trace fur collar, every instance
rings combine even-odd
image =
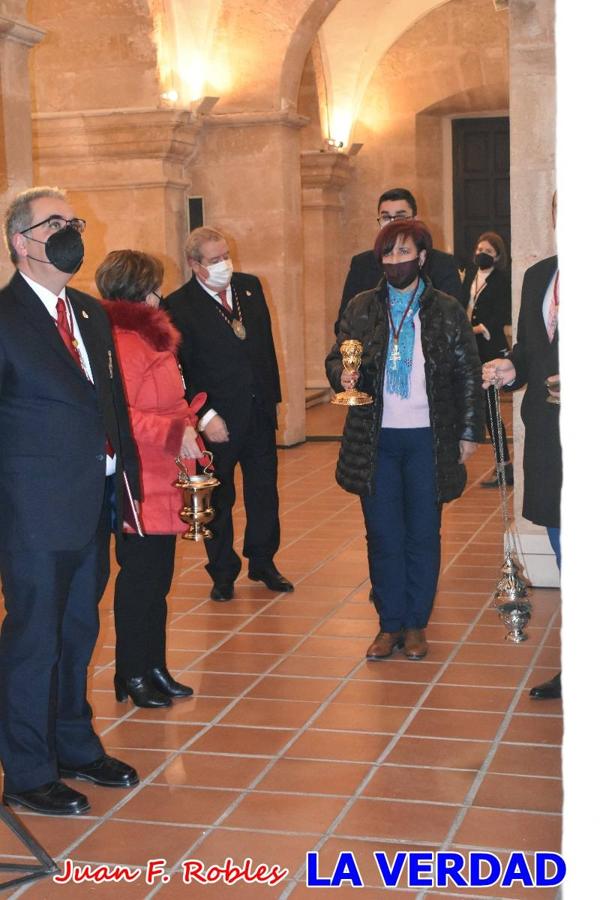
[[[113,329],[137,332],[155,351],[168,351],[175,353],[181,341],[181,336],[170,320],[167,313],[163,310],[153,308],[143,303],[138,303],[127,301],[102,301],[103,306],[109,318]]]

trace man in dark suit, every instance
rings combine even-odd
[[[343,290],[342,298],[337,320],[334,327],[337,336],[342,315],[349,300],[357,294],[375,288],[383,276],[383,269],[371,249],[353,256]],[[432,249],[422,270],[431,280],[434,288],[450,295],[461,301],[462,295],[461,282],[453,256],[438,250]],[[381,229],[394,220],[415,218],[417,214],[417,205],[413,194],[405,188],[396,188],[384,192],[379,199],[377,220]]]
[[[203,227],[191,232],[186,244],[186,256],[192,271],[191,279],[167,298],[165,304],[182,336],[180,355],[189,398],[201,390],[207,392],[207,409],[199,423],[206,445],[214,454],[216,471],[221,484],[215,493],[216,518],[210,527],[214,537],[205,544],[209,561],[206,568],[214,583],[211,593],[212,600],[225,601],[232,599],[234,582],[241,569],[241,560],[233,548],[232,509],[235,501],[234,470],[239,461],[242,470],[246,523],[243,553],[249,560],[249,579],[266,583],[271,590],[284,593],[293,590],[293,585],[277,571],[273,561],[280,542],[277,484],[276,425],[276,405],[281,399],[279,376],[269,313],[260,282],[254,275],[234,273],[226,238],[214,229]]]
[[[559,355],[558,338],[559,276],[557,256],[551,256],[531,266],[524,275],[516,341],[507,359],[494,359],[483,366],[483,387],[494,384],[515,390],[526,384],[521,410],[525,428],[523,517],[546,528],[560,570],[561,563],[560,542],[560,505],[562,481],[562,457],[559,426]],[[560,673],[547,682],[532,688],[530,694],[535,699],[552,699],[561,697]],[[556,216],[556,194],[553,199],[553,221]]]
[[[121,492],[126,468],[131,505],[139,494],[137,463],[110,327],[100,304],[89,296],[65,287],[83,259],[83,220],[77,219],[64,194],[54,188],[36,188],[18,195],[5,214],[5,239],[17,272],[0,293],[0,569],[6,612],[0,636],[0,757],[4,771],[4,802],[23,806],[44,814],[73,815],[89,810],[87,798],[61,781],[61,777],[76,778],[107,786],[128,787],[139,782],[134,768],[106,755],[91,723],[92,712],[86,698],[87,669],[98,634],[98,604],[108,579],[111,505],[114,496],[118,520],[122,512]]]

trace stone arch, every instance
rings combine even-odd
[[[298,92],[306,59],[317,36],[319,29],[330,13],[341,0],[312,0],[311,4],[302,17],[289,43],[282,65],[279,86],[280,105],[282,109],[296,109]]]
[[[505,111],[508,107],[508,18],[505,12],[495,12],[490,0],[452,0],[433,9],[404,32],[381,59],[369,83],[354,128],[354,140],[364,144],[355,162],[356,176],[347,188],[346,215],[351,248],[354,253],[368,245],[372,239],[373,219],[364,216],[365,198],[371,205],[383,190],[396,186],[411,187],[417,198],[419,211],[432,227],[435,243],[441,249],[452,251],[452,232],[448,230],[444,196],[444,183],[448,176],[448,148],[443,141],[443,120],[465,111]],[[473,33],[479,34],[478,44],[473,43]]]

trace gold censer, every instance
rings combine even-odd
[[[202,474],[190,476],[179,456],[175,460],[179,473],[179,477],[175,483],[176,487],[182,489],[184,505],[179,515],[183,522],[189,525],[189,530],[181,535],[183,539],[197,542],[203,539],[209,539],[214,536],[207,526],[214,518],[215,511],[211,504],[212,491],[220,485],[220,481],[205,467]],[[212,464],[212,455],[209,451],[205,451],[205,455],[209,456]]]

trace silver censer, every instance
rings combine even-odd
[[[506,629],[505,640],[517,643],[523,642],[529,638],[525,631],[532,615],[532,604],[526,599],[528,595],[528,587],[521,574],[514,531],[511,529],[508,511],[508,497],[504,463],[496,461],[497,478],[500,492],[506,542],[504,562],[501,569],[502,573],[493,595],[493,603]],[[497,387],[493,389],[496,421],[500,421],[499,395]],[[496,458],[505,459],[502,432],[499,428],[499,453],[495,453]],[[488,391],[488,403],[492,414],[492,401]]]

